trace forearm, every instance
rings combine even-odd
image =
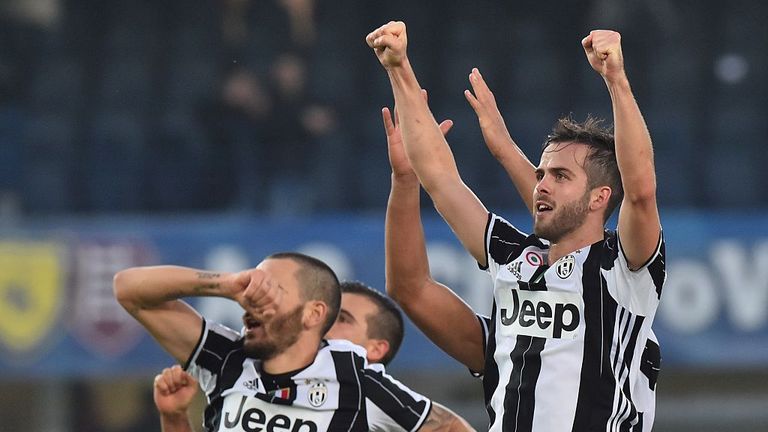
[[[401,300],[413,294],[412,290],[422,285],[429,276],[429,269],[424,236],[420,216],[420,186],[418,180],[415,176],[397,176],[393,173],[390,195],[387,208],[385,228],[385,253],[386,285],[388,294],[396,300]]]
[[[651,139],[647,128],[626,76],[622,76],[611,81],[606,80],[612,102],[614,119],[614,129],[617,163],[622,177],[625,199],[633,202],[655,198],[656,182]]]
[[[387,70],[391,84],[400,120],[401,131],[406,152],[415,172],[424,187],[431,196],[433,191],[446,181],[460,181],[457,168],[452,153],[429,108],[421,93],[421,88],[410,64],[406,58],[401,66]]]
[[[189,419],[188,415],[185,411],[184,413],[178,413],[170,414],[160,413],[161,432],[193,432],[193,428]]]
[[[510,138],[509,143],[504,146],[504,150],[498,154],[494,155],[505,170],[515,186],[515,187],[530,213],[533,213],[533,193],[536,183],[535,167],[516,144]]]
[[[176,266],[154,266],[150,267],[135,267],[118,272],[114,279],[114,287],[115,295],[120,303],[130,309],[151,309],[160,307],[168,302],[185,297],[200,296],[215,296],[231,298],[230,290],[226,289],[228,273],[217,273]]]

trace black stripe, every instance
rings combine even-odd
[[[484,232],[484,237],[483,241],[484,245],[484,252],[487,261],[489,256],[488,251],[489,251],[488,244],[490,240],[489,231],[490,225],[494,215],[490,212],[488,214],[486,225]],[[478,267],[482,270],[486,270],[489,268],[490,262],[486,262],[486,265],[484,266],[478,263]]]
[[[665,244],[662,238],[658,255],[656,257],[653,261],[647,268],[654,283],[654,284],[658,298],[660,298],[664,281],[666,276],[665,265]]]
[[[206,330],[207,326],[205,320],[201,320],[201,326],[200,335],[196,344],[189,356],[183,367],[185,371],[187,371],[192,361],[193,357],[199,348]]]
[[[507,385],[505,389],[504,412],[502,422],[502,432],[523,432],[532,430],[533,418],[535,407],[535,388],[541,369],[541,354],[546,342],[546,338],[518,335],[516,339],[515,347],[510,354],[510,358],[513,364],[513,368]]]
[[[494,299],[491,311],[491,315],[489,323],[488,334],[488,343],[486,347],[484,368],[483,383],[484,399],[489,419],[489,426],[493,424],[496,417],[496,413],[492,406],[491,399],[494,392],[499,383],[499,371],[498,366],[495,361],[494,355],[496,348],[496,331],[495,326],[497,309],[495,299]]]
[[[605,430],[605,425],[612,412],[612,405],[615,381],[612,371],[610,354],[612,343],[617,304],[607,291],[607,285],[600,272],[604,257],[606,244],[592,245],[583,266],[583,291],[585,332],[584,337],[584,352],[582,360],[578,398],[572,431],[577,432],[592,430]]]
[[[516,338],[515,347],[510,354],[510,358],[513,364],[513,368],[507,385],[505,389],[504,414],[502,421],[502,431],[520,432],[532,430],[535,407],[535,388],[541,369],[541,353],[545,347],[546,338],[518,335]],[[541,278],[541,281],[526,283],[518,280],[518,285],[521,290],[534,291],[547,291],[545,280],[541,277],[549,266],[543,265],[537,268],[531,278],[531,282]]]
[[[211,410],[205,409],[205,424],[210,426],[210,430],[215,430],[214,426],[218,427],[222,420],[222,412],[224,399],[220,394],[225,390],[233,387],[243,371],[242,364],[247,357],[242,347],[242,340],[240,340],[240,348],[225,355],[224,360],[217,375],[216,385],[213,391],[209,394],[210,406]]]
[[[659,344],[648,338],[641,359],[640,371],[648,378],[649,386],[650,390],[655,390],[655,386],[657,381],[661,366],[661,356]]]
[[[365,399],[363,395],[361,371],[364,367],[364,359],[350,351],[342,352],[332,350],[331,355],[334,362],[337,378],[340,386],[339,391],[338,407],[334,413],[328,428],[329,431],[358,431],[363,432],[368,430],[365,405]]]
[[[418,401],[410,394],[395,384],[381,373],[373,370],[365,369],[363,372],[363,383],[365,396],[402,427],[406,430],[413,430],[418,424],[428,404],[427,400]]]

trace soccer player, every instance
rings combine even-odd
[[[140,267],[124,270],[115,275],[114,288],[116,297],[123,307],[152,334],[155,339],[199,381],[208,398],[204,424],[207,430],[253,430],[257,428],[282,428],[295,431],[377,430],[471,430],[465,421],[443,407],[403,386],[385,373],[383,366],[367,363],[364,349],[349,342],[322,338],[336,320],[340,304],[339,283],[333,271],[322,261],[297,253],[282,253],[268,256],[256,268],[237,273],[215,273],[174,266]],[[237,301],[244,309],[242,334],[206,320],[180,298],[206,295],[223,297]]]
[[[625,76],[619,33],[595,30],[581,41],[591,66],[604,78],[612,99],[616,138],[592,119],[582,124],[561,118],[545,143],[533,190],[534,235],[526,235],[487,210],[461,179],[449,148],[420,93],[420,88],[406,54],[407,36],[403,22],[391,22],[370,33],[366,39],[388,73],[400,114],[404,148],[419,180],[464,246],[494,278],[494,300],[484,372],[484,386],[492,430],[537,431],[642,430],[642,419],[632,394],[640,380],[641,358],[665,279],[663,242],[655,196],[655,177],[650,138]],[[605,230],[605,221],[620,202],[618,231]]]
[[[345,281],[340,284],[341,302],[338,318],[326,335],[326,339],[345,339],[366,349],[368,363],[380,363],[386,365],[394,358],[402,342],[404,334],[402,314],[393,301],[374,289],[360,282],[354,281]],[[185,432],[193,430],[189,421],[188,408],[196,393],[197,381],[176,364],[170,368],[166,368],[154,378],[154,400],[159,413],[163,432]]]

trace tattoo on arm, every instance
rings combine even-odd
[[[429,415],[419,431],[420,432],[443,431],[472,431],[473,429],[452,412],[444,407],[434,402]]]
[[[220,287],[220,283],[216,282],[212,282],[208,283],[202,283],[194,286],[193,291],[197,294],[202,294],[209,293],[212,291],[217,291]],[[220,277],[220,273],[200,272],[196,272],[198,279],[206,281],[212,280]]]

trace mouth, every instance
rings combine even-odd
[[[258,329],[263,327],[262,322],[250,316],[243,316],[243,321],[245,329],[246,334],[251,333]]]
[[[550,204],[543,201],[536,201],[535,205],[534,207],[537,215],[546,214],[544,213],[550,212],[553,210],[553,206]]]

